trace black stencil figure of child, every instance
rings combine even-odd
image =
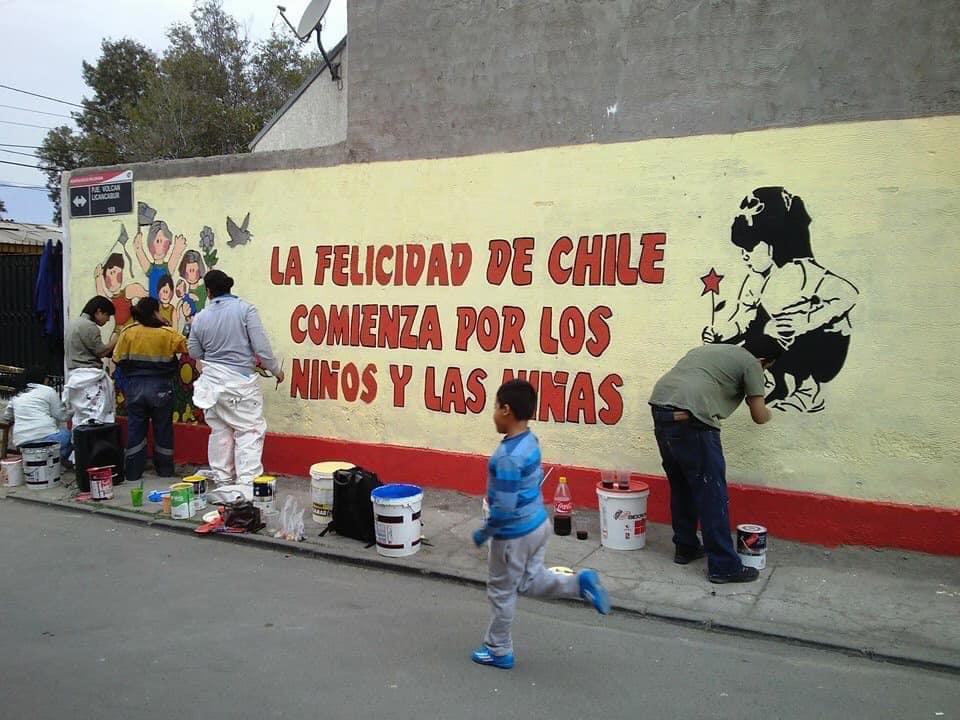
[[[852,283],[818,263],[811,248],[809,228],[811,220],[800,197],[792,195],[782,187],[762,187],[744,198],[731,229],[731,242],[738,247],[749,270],[742,283],[732,312],[716,318],[713,325],[705,328],[702,335],[704,342],[742,343],[750,336],[767,334],[777,339],[786,351],[768,373],[766,403],[782,411],[819,412],[825,407],[820,388],[836,377],[844,365],[849,347],[851,328],[850,313],[858,299],[859,291]]]

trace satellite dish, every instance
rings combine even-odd
[[[318,28],[331,3],[331,0],[312,0],[305,9],[297,28],[297,35],[305,40],[308,39],[313,30]]]
[[[331,3],[331,0],[311,0],[304,11],[298,26],[295,29],[285,15],[286,8],[280,5],[276,6],[282,18],[302,43],[306,43],[315,29],[316,31],[317,44],[326,66],[330,71],[331,80],[340,82],[340,63],[331,64],[322,44],[321,33],[321,23]]]

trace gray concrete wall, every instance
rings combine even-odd
[[[328,165],[350,162],[464,155],[562,145],[743,131],[768,127],[960,113],[960,4],[954,0],[442,0],[355,0],[348,5],[350,58],[346,141],[325,147],[135,165],[139,180]]]
[[[954,0],[383,0],[350,2],[350,40],[353,58],[348,143],[365,160],[459,155],[560,145],[740,131],[775,126],[958,113],[960,102],[960,4]]]
[[[332,81],[328,68],[319,73],[307,87],[256,142],[250,150],[257,152],[330,146],[347,140],[347,112],[348,52],[346,48],[331,61],[340,64],[340,82]]]

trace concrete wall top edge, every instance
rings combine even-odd
[[[692,137],[688,135],[667,135],[659,137],[632,138],[626,137],[600,142],[555,142],[508,148],[498,147],[492,142],[489,147],[475,151],[444,154],[434,153],[417,156],[384,153],[378,156],[366,149],[355,147],[348,141],[324,147],[270,151],[251,152],[242,154],[165,160],[118,165],[83,167],[64,173],[65,178],[86,173],[117,169],[133,169],[137,180],[159,180],[186,177],[204,177],[240,173],[327,167],[346,164],[468,157],[476,155],[524,152],[553,147],[571,147],[583,145],[601,145]],[[731,137],[747,133],[803,126],[792,124],[781,124],[735,132],[701,133],[697,136]],[[867,118],[868,121],[905,120],[932,116],[905,113],[901,117],[883,112],[882,116]],[[837,118],[837,121],[821,124],[830,125],[853,123],[858,121]]]

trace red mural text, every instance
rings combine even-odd
[[[314,400],[333,400],[342,399],[348,402],[359,400],[367,404],[371,404],[377,395],[376,368],[375,364],[368,364],[361,369],[355,363],[312,359],[293,359],[290,376],[290,397]]]
[[[338,286],[392,285],[397,286],[414,286],[422,283],[428,286],[461,286],[469,274],[472,263],[472,249],[468,243],[453,243],[449,249],[442,243],[435,243],[429,246],[416,244],[373,246],[339,245],[320,245],[316,247],[316,267],[314,279],[314,285],[324,285],[328,280]]]
[[[622,418],[624,405],[620,390],[623,386],[623,379],[617,374],[606,375],[597,385],[590,372],[578,372],[571,377],[571,373],[563,371],[552,372],[535,370],[530,371],[506,369],[501,380],[505,382],[515,378],[527,379],[538,392],[538,411],[535,417],[542,422],[572,423],[594,425],[599,421],[604,425],[614,425]],[[598,399],[604,404],[598,409]]]
[[[548,259],[548,273],[553,282],[559,285],[565,284],[598,286],[635,285],[639,283],[654,284],[663,283],[664,269],[657,264],[664,258],[665,233],[644,233],[641,237],[639,258],[635,263],[632,256],[633,246],[630,233],[581,236],[576,244],[567,236],[560,237],[551,248]]]

